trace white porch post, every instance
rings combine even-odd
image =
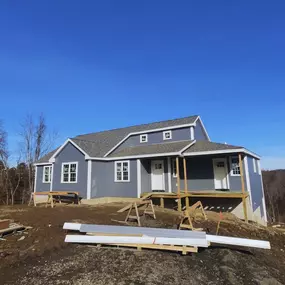
[[[50,191],[52,191],[53,176],[54,172],[54,163],[52,163],[51,168],[51,176],[50,187]]]
[[[32,192],[36,192],[37,180],[37,176],[38,168],[39,167],[35,166],[35,172],[34,185],[34,190],[33,188],[34,191]]]
[[[253,204],[251,191],[250,178],[249,173],[248,162],[248,158],[246,155],[244,158],[245,173],[246,177],[246,181],[247,191],[249,192],[250,204],[253,209]]]
[[[140,198],[141,192],[141,160],[139,159],[137,159],[137,197]]]
[[[172,187],[171,172],[171,158],[169,157],[167,158],[168,172],[168,192],[171,193],[172,191]]]

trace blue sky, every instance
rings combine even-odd
[[[262,155],[264,168],[284,168],[285,162],[285,52],[285,1],[151,1],[92,1],[51,1],[16,1],[2,0],[0,4],[0,79],[1,112],[0,116],[9,134],[10,150],[15,150],[18,144],[19,123],[26,113],[38,114],[42,112],[46,115],[49,127],[58,131],[60,136],[56,144],[62,143],[66,138],[79,134],[136,124],[181,117],[196,114],[200,115],[213,141],[245,146],[249,149]]]

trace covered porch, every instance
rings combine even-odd
[[[153,157],[140,159],[140,173],[141,193],[140,197],[148,196],[154,199],[158,199],[161,207],[164,207],[169,200],[177,201],[177,210],[181,211],[184,206],[188,207],[196,201],[200,199],[210,199],[221,198],[227,204],[232,199],[236,200],[231,204],[242,204],[244,220],[248,222],[248,212],[246,200],[249,195],[246,185],[245,168],[244,160],[245,154],[243,153],[234,152],[230,154],[224,153],[192,156],[188,156],[184,154],[177,155],[173,155],[166,157]],[[216,199],[217,202],[222,200]],[[233,168],[233,161],[235,164]]]

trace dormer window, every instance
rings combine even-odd
[[[163,140],[168,140],[172,139],[172,132],[170,131],[164,131],[163,134]]]
[[[144,135],[140,135],[140,143],[143,143],[148,142],[148,135],[146,134],[142,134]]]

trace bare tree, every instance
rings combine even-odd
[[[7,133],[4,128],[2,123],[0,120],[0,190],[2,194],[2,198],[4,193],[5,197],[6,204],[10,203],[9,202],[9,198],[8,181],[8,159],[9,155],[8,152]]]
[[[56,132],[49,133],[47,129],[46,121],[44,115],[42,114],[35,120],[33,116],[29,114],[25,118],[24,122],[21,125],[21,130],[20,135],[22,139],[22,151],[24,158],[28,171],[28,194],[33,193],[34,183],[34,163],[39,160],[39,159],[50,151],[53,146],[55,140],[57,136]]]

